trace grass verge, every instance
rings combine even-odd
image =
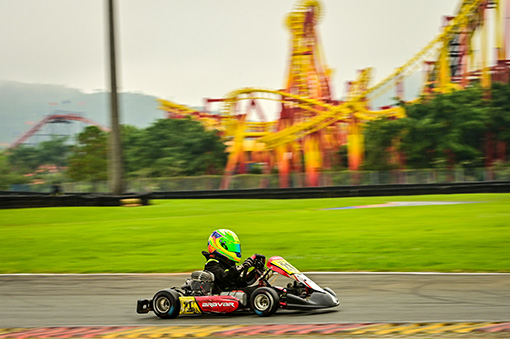
[[[104,272],[186,272],[203,268],[204,260],[199,251],[205,250],[208,236],[216,228],[229,228],[235,231],[241,239],[244,258],[256,252],[267,256],[282,255],[302,271],[403,271],[472,272],[510,272],[510,208],[510,194],[466,194],[457,195],[283,200],[154,200],[152,205],[143,207],[79,207],[0,210],[0,273],[81,273]],[[479,203],[431,206],[416,206],[335,210],[324,210],[328,208],[388,203],[395,201],[458,201]]]

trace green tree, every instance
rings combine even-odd
[[[139,170],[144,169],[149,175],[163,177],[167,176],[196,175],[221,173],[226,163],[227,155],[225,151],[225,146],[216,133],[212,131],[206,131],[199,122],[189,119],[160,119],[143,131],[143,135],[137,140],[136,148]]]
[[[21,145],[9,151],[9,162],[14,170],[20,173],[29,173],[33,172],[43,165],[55,165],[59,167],[63,167],[67,165],[67,159],[70,152],[71,146],[67,144],[67,137],[55,137],[50,140],[42,142],[34,146]]]
[[[491,114],[494,110],[494,101],[489,102],[485,100],[483,90],[478,86],[474,86],[467,89],[447,94],[438,95],[432,98],[423,98],[422,103],[406,106],[407,117],[399,120],[389,121],[381,120],[369,123],[366,129],[367,151],[367,160],[364,166],[376,169],[388,167],[388,160],[387,151],[393,140],[400,140],[399,150],[405,154],[407,167],[415,168],[448,167],[458,165],[468,167],[483,166],[484,144],[487,132],[491,124]],[[499,113],[499,119],[503,119]]]
[[[487,142],[493,141],[494,142],[501,142],[506,144],[510,143],[510,83],[508,84],[494,83],[492,87],[490,105],[489,118],[487,124],[488,131],[487,132]],[[499,154],[501,157],[509,154],[510,149],[506,146],[506,154]]]
[[[391,159],[390,148],[398,145],[397,140],[402,137],[402,132],[406,127],[407,121],[403,119],[397,120],[392,120],[384,118],[368,123],[365,129],[365,136],[366,134],[365,144],[366,156],[363,165],[363,169],[376,170],[390,170],[396,168],[397,164],[391,163]]]
[[[142,168],[140,164],[142,159],[140,151],[140,147],[142,143],[142,139],[144,135],[144,130],[131,125],[121,125],[121,134],[122,140],[125,171],[128,175],[134,173],[138,171]]]
[[[38,155],[41,164],[51,164],[56,166],[61,167],[67,166],[67,162],[72,146],[67,144],[68,137],[64,136],[65,137],[55,137],[50,140],[41,142],[37,147]]]
[[[41,165],[40,160],[37,149],[35,147],[23,145],[17,147],[8,151],[8,160],[12,170],[21,173],[29,173],[33,172]]]
[[[71,155],[69,158],[69,165],[67,174],[71,179],[79,181],[86,181],[93,182],[102,181],[107,179],[107,142],[108,134],[95,126],[88,126],[77,136],[77,143],[74,147]]]
[[[5,190],[9,189],[11,185],[16,184],[20,184],[27,183],[29,180],[22,175],[13,171],[11,166],[9,162],[8,156],[4,152],[0,152],[0,190]]]
[[[436,164],[441,163],[451,166],[458,164],[464,164],[468,166],[482,166],[483,152],[483,142],[487,127],[489,109],[483,98],[483,92],[480,87],[475,86],[464,90],[436,96],[432,100],[408,107],[407,112],[410,122],[410,128],[404,139],[404,150],[412,167],[432,167]]]

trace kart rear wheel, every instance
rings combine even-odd
[[[250,300],[250,304],[251,308],[257,316],[265,317],[273,315],[278,309],[280,305],[278,293],[274,289],[266,287],[260,287],[255,290],[251,295]]]
[[[179,294],[175,291],[170,289],[166,289],[157,292],[154,297],[152,301],[154,313],[160,318],[165,319],[175,318],[179,315],[180,311],[180,307]]]

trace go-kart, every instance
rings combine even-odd
[[[265,257],[261,255],[255,255],[251,257],[254,261],[253,269],[245,268],[241,273],[241,278],[247,286],[240,289],[213,294],[214,275],[207,271],[194,271],[181,288],[169,288],[158,291],[152,299],[140,299],[137,303],[137,313],[142,314],[152,311],[160,318],[174,318],[180,315],[203,314],[222,314],[237,311],[253,311],[256,315],[264,317],[273,315],[279,308],[297,310],[308,310],[328,308],[338,306],[339,302],[334,291],[329,288],[322,288],[280,256],[275,256],[268,259],[266,268]],[[278,276],[283,276],[294,280],[285,287],[272,286]]]

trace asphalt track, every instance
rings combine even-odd
[[[341,302],[340,306],[328,311],[300,312],[282,311],[269,318],[261,318],[251,314],[186,316],[171,320],[161,320],[152,313],[143,316],[136,313],[136,301],[140,298],[150,298],[159,289],[180,285],[188,275],[0,275],[0,328],[68,326],[163,326],[186,325],[293,324],[409,322],[419,323],[440,322],[506,322],[510,320],[510,274],[334,274],[317,274],[309,273],[308,276],[324,287],[328,286],[335,290]]]

